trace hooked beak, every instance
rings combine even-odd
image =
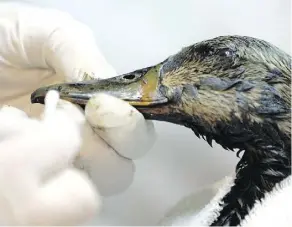
[[[44,104],[45,96],[49,90],[56,90],[60,93],[60,98],[66,100],[84,107],[90,98],[99,93],[105,93],[116,97],[128,102],[131,105],[135,107],[150,107],[169,102],[163,93],[161,88],[159,72],[161,64],[155,66],[141,69],[132,72],[108,79],[83,81],[75,83],[67,83],[57,84],[39,88],[31,94],[31,103],[37,103]]]

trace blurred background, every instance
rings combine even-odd
[[[59,9],[69,12],[77,19],[91,27],[95,34],[97,43],[108,61],[114,66],[118,73],[124,73],[139,68],[155,64],[178,51],[183,47],[202,40],[222,35],[241,35],[257,37],[270,42],[291,54],[291,0],[224,0],[218,1],[206,0],[115,0],[32,0],[27,2]],[[104,208],[100,216],[90,224],[97,225],[155,225],[171,207],[184,197],[224,177],[233,173],[237,160],[235,153],[223,150],[220,146],[216,145],[212,148],[203,140],[199,140],[189,129],[171,124],[156,122],[158,138],[152,150],[143,158],[136,161],[136,170],[134,182],[127,191],[104,199]]]

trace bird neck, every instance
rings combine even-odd
[[[262,201],[268,193],[272,191],[275,186],[291,175],[291,145],[278,145],[273,143],[269,144],[261,138],[260,137],[256,137],[253,144],[251,144],[246,149],[236,167],[236,176],[232,186],[227,194],[222,199],[220,203],[222,207],[218,217],[213,222],[210,226],[221,226],[226,225],[235,226],[239,225],[242,220],[244,220],[257,201]]]
[[[240,223],[254,206],[256,202],[264,198],[275,186],[286,178],[291,175],[291,135],[281,131],[276,124],[272,124],[268,122],[257,123],[249,121],[240,122],[235,120],[229,124],[219,122],[215,125],[211,126],[205,125],[195,119],[184,122],[185,126],[191,128],[198,137],[202,137],[212,146],[212,139],[224,148],[229,150],[240,149],[238,156],[242,150],[243,154],[236,167],[236,176],[233,185],[230,190],[222,199],[220,203],[222,208],[218,216],[210,226],[220,226],[228,224],[234,226]]]

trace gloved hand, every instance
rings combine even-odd
[[[93,217],[100,208],[101,203],[98,193],[87,176],[82,172],[72,166],[72,162],[79,150],[82,141],[80,128],[83,126],[85,119],[83,113],[70,103],[64,102],[58,102],[58,94],[54,91],[50,91],[46,98],[46,107],[42,119],[40,120],[30,118],[22,111],[13,107],[5,106],[0,109],[0,159],[1,163],[0,168],[0,221],[1,225],[72,225],[81,224]]]
[[[30,94],[38,87],[66,81],[77,81],[95,78],[105,78],[117,75],[115,71],[104,59],[96,45],[93,34],[89,28],[74,19],[68,14],[55,10],[50,9],[34,8],[22,5],[17,7],[6,3],[0,3],[0,105],[10,105],[25,111],[31,117],[38,117],[43,111],[43,105],[30,105]],[[103,195],[109,195],[123,191],[131,184],[134,172],[134,165],[132,159],[140,157],[154,145],[155,133],[152,122],[146,122],[140,113],[123,101],[104,95],[100,95],[89,101],[90,106],[86,107],[86,122],[82,135],[83,139],[80,150],[75,156],[74,164],[85,171],[93,181],[99,192]],[[61,136],[68,142],[67,135],[60,124]],[[27,124],[19,124],[19,127],[31,127],[28,120]],[[40,156],[44,150],[38,150]],[[5,136],[0,142],[5,142]],[[14,122],[12,114],[10,120]],[[70,142],[75,142],[73,137]],[[22,151],[18,150],[20,156]],[[72,185],[76,186],[73,180]],[[10,167],[12,172],[14,167]]]

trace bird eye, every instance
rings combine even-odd
[[[123,78],[128,80],[132,80],[136,77],[135,76],[134,74],[131,74],[123,76]]]
[[[225,49],[221,49],[218,54],[223,57],[230,57],[234,55],[235,53],[236,52],[230,49],[226,48]]]
[[[225,56],[227,56],[228,57],[232,55],[232,53],[231,52],[227,50],[227,51],[224,52]]]

